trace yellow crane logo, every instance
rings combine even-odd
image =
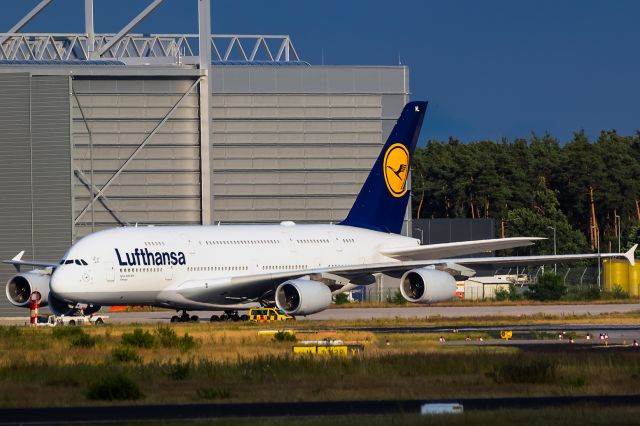
[[[385,154],[383,164],[383,174],[387,188],[392,196],[397,197],[401,197],[407,192],[406,185],[409,169],[409,153],[406,147],[400,143],[395,143],[388,148]]]

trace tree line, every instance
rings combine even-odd
[[[603,131],[596,140],[591,142],[583,130],[574,134],[571,140],[563,144],[549,134],[540,137],[534,134],[528,139],[505,140],[464,143],[452,138],[445,142],[432,140],[423,148],[417,149],[413,159],[412,180],[412,205],[414,218],[495,218],[497,226],[496,236],[540,236],[550,238],[536,247],[531,253],[551,253],[553,249],[553,233],[555,228],[558,254],[585,251],[597,251],[599,241],[601,251],[617,250],[619,236],[623,249],[637,242],[640,230],[640,132],[630,136],[623,136],[614,131]]]

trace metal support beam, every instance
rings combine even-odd
[[[95,229],[95,197],[99,190],[94,183],[94,171],[93,148],[93,136],[87,121],[86,116],[75,91],[76,90],[72,90],[72,94],[76,102],[79,111],[87,132],[89,140],[90,158],[90,178],[85,175],[82,170],[81,170],[74,165],[73,170],[74,174],[87,189],[90,193],[92,202],[91,213],[91,229],[93,233]],[[123,226],[131,224],[127,221],[120,218],[115,211],[109,204],[109,199],[103,194],[97,199],[118,223]],[[78,222],[74,221],[74,225]]]
[[[95,58],[95,36],[94,25],[93,4],[93,0],[85,0],[85,31],[87,38],[87,58],[91,60]]]
[[[109,205],[109,200],[103,193],[97,200],[114,219],[122,226],[128,226],[131,224],[124,219],[120,218],[114,209]],[[79,169],[74,167],[74,173],[87,190],[92,193],[92,197],[100,191],[96,186],[91,184],[88,177]],[[92,229],[93,231],[94,220],[92,217]],[[77,224],[77,220],[74,224]]]
[[[167,113],[161,121],[156,126],[145,138],[141,143],[129,157],[108,180],[100,190],[95,194],[91,200],[78,215],[75,220],[76,224],[86,212],[91,208],[95,201],[103,195],[106,190],[122,172],[126,167],[146,145],[158,131],[168,120],[178,108],[182,102],[193,90],[201,81],[202,77],[201,77],[196,80]]]
[[[103,56],[105,53],[125,36],[161,4],[164,0],[155,0],[126,25],[114,36],[106,43],[103,45],[97,55],[99,57]]]
[[[52,2],[52,0],[43,0],[36,6],[13,26],[13,27],[6,32],[10,33],[17,33],[27,24],[38,14]],[[8,37],[4,36],[4,37],[0,38],[0,44],[4,43]]]
[[[212,94],[210,82],[211,78],[211,25],[210,0],[198,0],[199,40],[199,66],[201,74],[199,89],[199,108],[200,152],[201,196],[201,223],[204,225],[212,224],[213,198],[212,177],[211,138],[211,98]]]

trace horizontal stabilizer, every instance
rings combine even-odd
[[[446,243],[415,246],[408,247],[382,248],[379,253],[389,257],[406,260],[426,260],[437,259],[460,256],[491,251],[508,249],[533,245],[535,241],[545,239],[537,237],[512,237],[514,238],[493,239],[469,241]]]

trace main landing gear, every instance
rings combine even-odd
[[[182,322],[198,322],[200,318],[196,315],[190,316],[189,315],[186,311],[187,310],[183,310],[181,316],[179,316],[175,315],[171,317],[171,323]]]
[[[242,321],[246,321],[249,319],[248,315],[239,315],[237,310],[225,310],[223,314],[219,316],[217,315],[212,315],[210,319],[211,322],[228,321],[235,321],[233,322]]]

